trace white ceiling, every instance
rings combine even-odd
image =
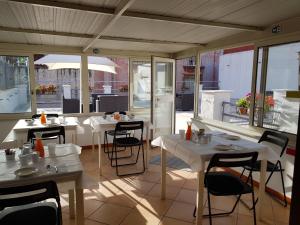
[[[300,15],[300,0],[136,0],[127,11],[147,12],[147,13],[189,18],[220,22],[254,26],[260,26],[265,27],[273,23]],[[112,17],[112,15],[95,13],[87,11],[45,6],[40,6],[29,4],[2,0],[0,3],[0,26],[5,27],[47,31],[97,35],[101,29]],[[206,43],[235,34],[242,32],[242,30],[198,25],[146,19],[136,18],[125,16],[121,16],[113,26],[104,33],[105,36],[122,37],[139,39],[143,39],[178,42],[199,43]],[[49,45],[68,46],[84,47],[89,43],[90,39],[77,37],[71,37],[29,33],[31,32],[21,33],[0,30],[0,42],[6,42]],[[143,51],[175,52],[183,50],[191,47],[191,45],[177,43],[161,44],[108,40],[100,40],[96,41],[93,47],[112,49]],[[118,0],[63,0],[65,2],[88,5],[98,7],[115,8],[120,1]]]

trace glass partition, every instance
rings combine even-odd
[[[20,113],[31,112],[31,96],[30,91],[29,68],[29,57],[25,56],[0,56],[0,113]]]

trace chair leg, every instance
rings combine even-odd
[[[243,168],[243,170],[240,176],[241,179],[245,171],[245,168]]]
[[[286,194],[284,181],[283,172],[280,160],[279,163],[281,177],[282,186],[284,197],[284,207],[287,207],[287,203]]]
[[[208,201],[209,216],[209,224],[212,225],[212,220],[211,207],[210,196],[209,191],[207,191]]]
[[[251,176],[251,182],[252,190],[251,195],[252,193],[252,202],[253,206],[252,207],[253,211],[254,225],[256,225],[256,212],[255,205],[256,207],[257,198],[255,201],[254,191],[253,180]]]
[[[145,172],[145,155],[144,148],[143,144],[139,146],[139,150],[138,149],[137,157],[134,163],[127,163],[118,165],[117,163],[117,159],[115,157],[114,159],[116,160],[116,164],[114,165],[112,165],[112,167],[116,167],[116,170],[117,176],[123,176],[134,175],[141,174]],[[142,171],[138,172],[123,174],[119,174],[118,167],[123,166],[127,166],[137,164],[139,156],[139,153],[141,149],[140,148],[142,148],[142,153],[143,167]],[[117,149],[115,145],[114,151],[117,158]],[[120,159],[119,157],[118,159]],[[111,161],[112,163],[112,160]]]

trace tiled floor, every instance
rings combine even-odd
[[[115,175],[115,171],[106,160],[104,168],[104,173],[101,178],[98,173],[97,151],[87,150],[82,151],[81,158],[86,174],[89,178],[87,182],[88,187],[85,191],[85,225],[99,225],[103,224],[120,225],[142,225],[146,224],[153,225],[189,225],[194,223],[194,217],[192,216],[196,194],[196,177],[194,173],[181,170],[168,169],[167,188],[167,199],[163,201],[159,199],[160,191],[160,167],[156,165],[150,165],[149,169],[142,175],[120,178]],[[267,195],[264,205],[264,221],[258,221],[258,225],[288,225],[289,207],[285,208],[279,204]],[[240,202],[232,216],[213,218],[213,225],[253,225],[252,211],[250,211]],[[235,199],[232,197],[212,197],[212,203],[213,211],[218,212],[230,209]],[[68,194],[62,194],[63,218],[64,225],[72,225],[76,223],[73,219],[69,219],[68,208]],[[159,150],[152,150],[151,155],[159,154]],[[244,201],[249,202],[250,196],[244,196]],[[204,218],[204,225],[209,224],[208,218]],[[205,210],[207,214],[207,202],[204,198]]]

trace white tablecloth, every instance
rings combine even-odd
[[[103,132],[106,130],[110,129],[114,129],[114,128],[118,121],[111,119],[105,119],[101,116],[93,116],[89,118],[89,124],[92,128],[94,132]],[[143,118],[134,117],[136,118],[132,119],[131,119],[127,121],[123,121],[125,122],[136,121],[144,121],[144,126],[147,127],[149,126],[149,121],[148,121]]]
[[[169,135],[161,136],[157,138],[152,141],[152,145],[159,146],[181,159],[185,162],[190,165],[193,171],[200,171],[204,166],[205,161],[210,160],[213,155],[217,153],[237,153],[253,151],[257,151],[259,154],[259,159],[277,160],[279,157],[274,151],[267,146],[262,144],[243,139],[235,140],[236,141],[224,139],[224,136],[215,134],[216,135],[212,135],[212,141],[208,144],[197,144],[191,141],[182,140],[179,135]],[[227,145],[232,144],[236,150],[223,151],[219,151],[214,148],[218,144],[223,144]]]

